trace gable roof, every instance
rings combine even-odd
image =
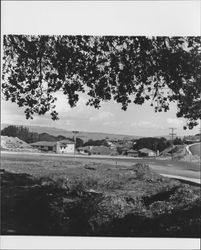
[[[138,151],[131,149],[126,152],[128,153],[138,153]]]
[[[58,141],[59,143],[68,144],[74,144],[74,141],[69,139],[66,139]]]
[[[52,147],[56,145],[57,142],[55,141],[37,141],[39,142],[31,143],[30,144],[30,145],[35,146],[41,146],[48,147],[52,146]],[[68,139],[63,140],[59,141],[58,142],[58,143],[63,145],[68,144],[74,144],[74,142]]]
[[[55,146],[56,144],[56,142],[54,141],[37,141],[39,142],[31,143],[30,144],[30,145],[35,146],[50,146],[48,147],[52,146]]]
[[[139,150],[139,152],[144,153],[151,153],[149,152],[156,153],[152,150],[147,148],[143,148]]]

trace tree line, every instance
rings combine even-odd
[[[22,140],[28,143],[31,143],[39,141],[58,141],[62,140],[69,139],[73,140],[73,138],[68,138],[64,136],[60,135],[58,136],[54,136],[47,133],[41,133],[41,134],[34,132],[30,132],[28,128],[24,126],[20,126],[10,125],[1,130],[1,135],[6,136],[17,137]],[[133,141],[133,144],[132,148],[136,150],[138,150],[142,148],[147,148],[151,149],[155,151],[159,150],[159,152],[163,151],[163,150],[171,145],[171,141],[163,137],[159,138],[153,137],[148,137],[146,138],[141,138],[137,140]],[[81,138],[77,137],[76,140],[76,147],[89,146],[104,146],[109,147],[108,143],[106,139],[98,140],[93,140],[91,139],[86,142],[84,142]],[[184,144],[185,143],[185,139],[181,140],[183,139],[177,137],[173,140],[173,144],[176,145]]]

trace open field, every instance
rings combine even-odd
[[[199,170],[198,165],[171,165],[169,161],[158,161],[154,159],[119,159],[107,157],[85,157],[79,158],[51,155],[23,153],[8,153],[2,152],[1,159],[1,205],[2,235],[50,235],[95,236],[154,237],[200,237],[200,187],[195,185],[191,186],[184,184],[177,180],[166,178],[156,173],[162,171],[170,173],[174,171],[198,176]],[[152,170],[144,164],[150,161]],[[139,160],[140,164],[135,165]]]
[[[61,174],[66,170],[66,166],[69,165],[69,161],[71,166],[75,165],[75,166],[79,165],[80,166],[90,163],[94,164],[96,163],[103,167],[99,164],[104,164],[112,166],[117,169],[121,166],[131,166],[136,163],[147,164],[155,171],[160,174],[174,175],[188,178],[192,178],[200,180],[200,171],[201,171],[199,163],[167,160],[160,160],[153,158],[137,158],[129,157],[99,156],[95,156],[69,155],[67,156],[55,154],[33,153],[21,152],[20,153],[2,151],[2,167],[9,171],[17,171],[21,173],[25,173],[36,174],[41,171],[43,175],[49,173],[57,174]],[[41,167],[36,169],[35,165]]]

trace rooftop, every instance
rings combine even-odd
[[[30,144],[30,145],[35,146],[55,146],[57,142],[55,141],[37,141],[39,142],[31,143]],[[66,139],[64,140],[58,141],[58,143],[63,144],[74,144],[74,142],[68,139]]]
[[[147,148],[143,148],[139,150],[139,152],[146,153],[152,152],[155,153],[153,150]]]
[[[30,144],[30,145],[35,146],[55,146],[56,144],[56,142],[54,141],[37,141],[39,142],[31,143]]]

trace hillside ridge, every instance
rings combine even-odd
[[[100,132],[93,132],[79,131],[79,134],[76,136],[78,137],[85,141],[89,140],[90,139],[95,140],[99,140],[104,139],[107,137],[111,140],[118,139],[122,140],[123,139],[137,139],[143,137],[141,136],[119,134],[115,134]],[[44,126],[20,125],[16,125],[19,126],[23,126],[29,128],[30,133],[31,132],[35,132],[40,134],[45,133],[49,134],[53,136],[59,136],[71,137],[73,136],[73,132],[68,130],[57,128]],[[1,125],[1,129],[14,124],[8,124],[2,123]]]

